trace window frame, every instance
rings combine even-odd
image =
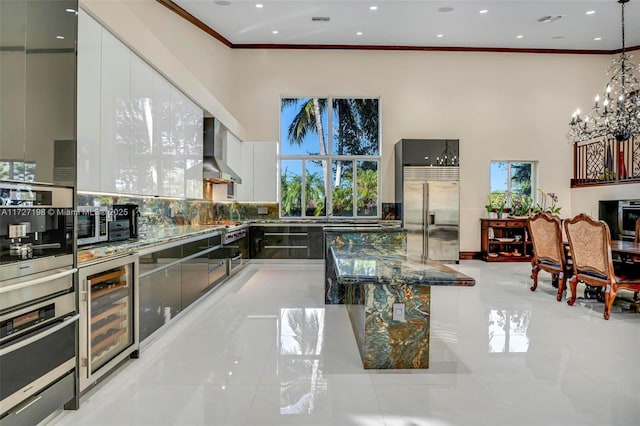
[[[534,160],[490,160],[489,171],[489,194],[493,193],[493,188],[491,187],[492,173],[492,167],[494,163],[507,163],[507,188],[504,193],[515,194],[512,190],[511,168],[513,163],[522,163],[531,164],[531,198],[534,202],[538,202],[538,195],[535,189],[537,185],[538,161]],[[511,201],[512,197],[507,197],[507,202],[505,206],[507,208],[512,208]]]
[[[381,98],[372,96],[280,96],[279,130],[278,169],[277,190],[279,214],[280,219],[307,218],[331,218],[335,217],[349,219],[369,219],[382,217],[381,186],[382,147]],[[345,155],[333,154],[334,139],[333,137],[334,123],[333,99],[375,99],[379,102],[377,106],[378,120],[378,142],[377,155]],[[289,142],[282,138],[283,125],[282,116],[282,99],[327,99],[327,128],[324,132],[326,137],[326,155],[314,154],[283,154],[282,144]],[[282,197],[281,189],[282,165],[283,160],[296,160],[301,161],[301,209],[300,216],[283,216],[281,205]],[[325,216],[306,215],[306,161],[327,161],[327,176],[325,176]],[[332,165],[334,161],[350,161],[351,165],[353,178],[351,184],[352,188],[352,216],[334,216],[333,207],[333,170]],[[377,166],[377,188],[376,215],[358,215],[357,180],[357,163],[363,161],[375,162]]]

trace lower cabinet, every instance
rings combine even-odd
[[[182,282],[181,273],[181,265],[177,264],[145,276],[139,279],[140,295],[140,341],[142,341],[165,324],[167,323],[181,311],[182,307],[181,298],[181,286]]]
[[[323,259],[322,226],[276,226],[266,225],[264,226],[252,226],[250,229],[250,257],[261,259]]]
[[[219,235],[208,237],[152,252],[145,252],[140,255],[140,277],[139,281],[140,317],[140,342],[169,322],[179,313],[203,295],[212,287],[218,284],[227,276],[226,259],[214,259],[213,254],[219,249],[221,241]]]

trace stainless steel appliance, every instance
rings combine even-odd
[[[98,243],[108,241],[108,224],[110,220],[109,208],[106,206],[93,207],[95,206],[79,206],[77,209],[78,237],[77,241],[79,245],[85,245]]]
[[[230,275],[236,272],[243,266],[244,261],[248,256],[248,245],[247,226],[242,225],[240,226],[231,227],[226,229],[222,239],[223,247],[222,252],[226,253],[226,257],[228,258],[228,274]]]
[[[0,212],[0,416],[0,423],[36,424],[54,410],[75,398],[75,379],[77,320],[74,280],[76,270],[73,266],[73,239],[74,233],[73,188],[9,183],[1,182],[3,202]]]
[[[138,255],[127,255],[122,257],[79,268],[80,312],[79,339],[80,391],[84,390],[110,371],[114,367],[128,357],[137,358],[139,346],[138,315],[138,286],[137,279]]]
[[[239,222],[225,221],[213,222],[212,225],[221,225],[226,227],[223,231],[221,240],[222,244],[221,248],[211,254],[211,259],[226,259],[227,263],[227,274],[230,275],[236,272],[244,265],[244,259],[248,259],[249,255],[248,226]]]
[[[624,200],[618,202],[618,220],[619,238],[622,239],[633,240],[635,237],[635,226],[638,219],[640,219],[640,200]]]
[[[138,238],[138,219],[140,215],[139,210],[139,206],[136,204],[114,204],[111,211],[112,215],[112,220],[117,221],[126,221],[128,230],[129,238]]]
[[[407,253],[424,259],[447,262],[459,262],[459,180],[453,178],[457,177],[457,167],[435,167],[405,166],[403,172],[403,225],[407,232]]]

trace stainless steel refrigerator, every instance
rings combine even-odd
[[[405,179],[403,185],[403,215],[404,227],[407,232],[407,253],[428,260],[447,262],[459,262],[459,181],[437,181],[411,180]]]

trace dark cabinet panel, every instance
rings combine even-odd
[[[296,226],[284,225],[282,226],[252,226],[250,229],[250,257],[262,259],[323,259],[322,226]]]
[[[181,281],[181,265],[177,264],[146,276],[139,279],[140,317],[140,341],[142,341],[165,324],[181,311],[182,307]]]
[[[78,5],[76,0],[46,1],[0,1],[0,94],[0,179],[13,179],[21,181],[35,181],[68,185],[75,184],[75,150],[76,56],[75,47],[77,28],[77,15],[64,9],[77,10]],[[43,28],[55,28],[55,33],[43,30]]]

